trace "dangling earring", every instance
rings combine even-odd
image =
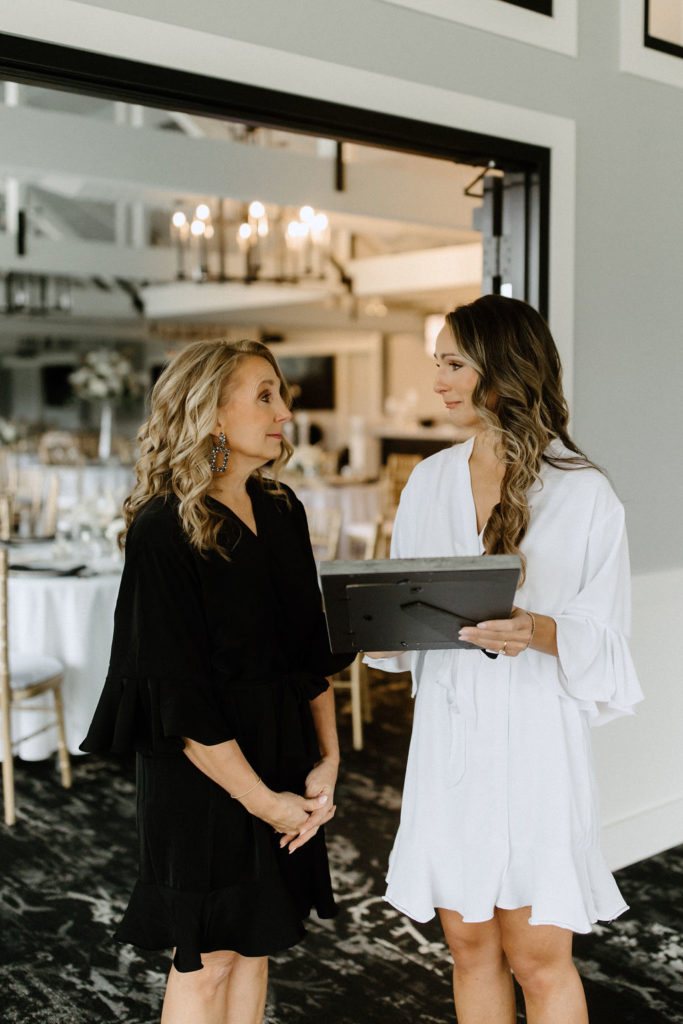
[[[230,453],[230,449],[227,444],[227,440],[224,432],[219,432],[218,445],[214,444],[212,448],[211,457],[210,468],[212,472],[225,473]],[[223,456],[223,462],[222,466],[217,466],[217,459],[220,452]]]

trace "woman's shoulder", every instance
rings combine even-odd
[[[302,503],[292,488],[285,483],[268,478],[264,478],[257,486],[264,501],[268,503],[269,507],[283,514],[295,514],[303,509]]]
[[[260,482],[260,488],[262,493],[276,500],[285,501],[294,499],[298,501],[295,491],[287,484],[280,480],[276,480],[269,477],[263,477]]]
[[[468,459],[471,452],[472,443],[468,441],[461,444],[452,444],[427,457],[421,459],[415,466],[410,475],[408,482],[412,489],[416,486],[421,487],[428,482],[450,472],[454,466]]]
[[[559,488],[583,503],[589,502],[606,516],[624,509],[606,473],[592,464],[573,463],[569,460],[576,457],[576,453],[567,448],[558,441],[553,441],[546,451],[546,456],[541,473],[544,487]],[[548,456],[554,460],[560,460],[551,462],[547,461]]]
[[[165,547],[170,544],[177,545],[182,543],[184,536],[178,510],[178,499],[174,494],[154,496],[138,511],[130,526],[126,540],[126,547],[140,545],[157,547],[161,546]]]

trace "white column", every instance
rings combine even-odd
[[[128,203],[122,199],[115,202],[114,238],[117,246],[125,247],[128,243]],[[121,101],[114,101],[114,124],[122,126],[127,125],[129,118],[128,113],[129,105]]]
[[[16,236],[18,224],[18,215],[24,196],[24,191],[21,184],[17,178],[8,176],[5,180],[5,207],[6,229],[10,235]],[[15,82],[5,81],[4,86],[4,102],[9,107],[18,107],[21,102],[21,86]]]
[[[5,208],[6,226],[8,234],[16,236],[18,232],[18,215],[25,198],[25,185],[16,178],[8,176],[5,180]]]
[[[146,211],[144,203],[138,201],[131,203],[131,243],[134,248],[144,248],[147,243],[146,218]],[[144,127],[144,107],[138,104],[133,104],[128,107],[129,122],[132,127],[140,129]]]
[[[122,247],[127,245],[128,239],[128,204],[123,200],[117,200],[115,204],[114,217],[114,228],[115,244]]]
[[[6,105],[10,107],[16,107],[21,104],[22,94],[22,88],[18,83],[12,82],[4,82],[4,100]]]
[[[144,114],[145,108],[138,104],[131,104],[129,107],[129,122],[132,127],[139,128],[144,127]]]
[[[126,245],[130,243],[134,248],[143,249],[147,243],[146,220],[146,213],[144,203],[140,202],[128,203],[122,200],[115,203],[115,240],[117,245]],[[114,105],[114,120],[117,125],[139,128],[144,127],[144,107],[137,104],[130,104],[118,101]]]

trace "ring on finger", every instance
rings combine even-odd
[[[502,648],[501,647],[500,652],[502,655],[506,655],[506,650],[508,641],[504,641]]]

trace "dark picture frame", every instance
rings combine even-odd
[[[683,58],[683,46],[653,35],[649,32],[651,7],[650,0],[644,0],[644,46],[676,57]]]
[[[551,17],[553,16],[553,0],[502,0],[502,1],[528,10],[539,14]]]

